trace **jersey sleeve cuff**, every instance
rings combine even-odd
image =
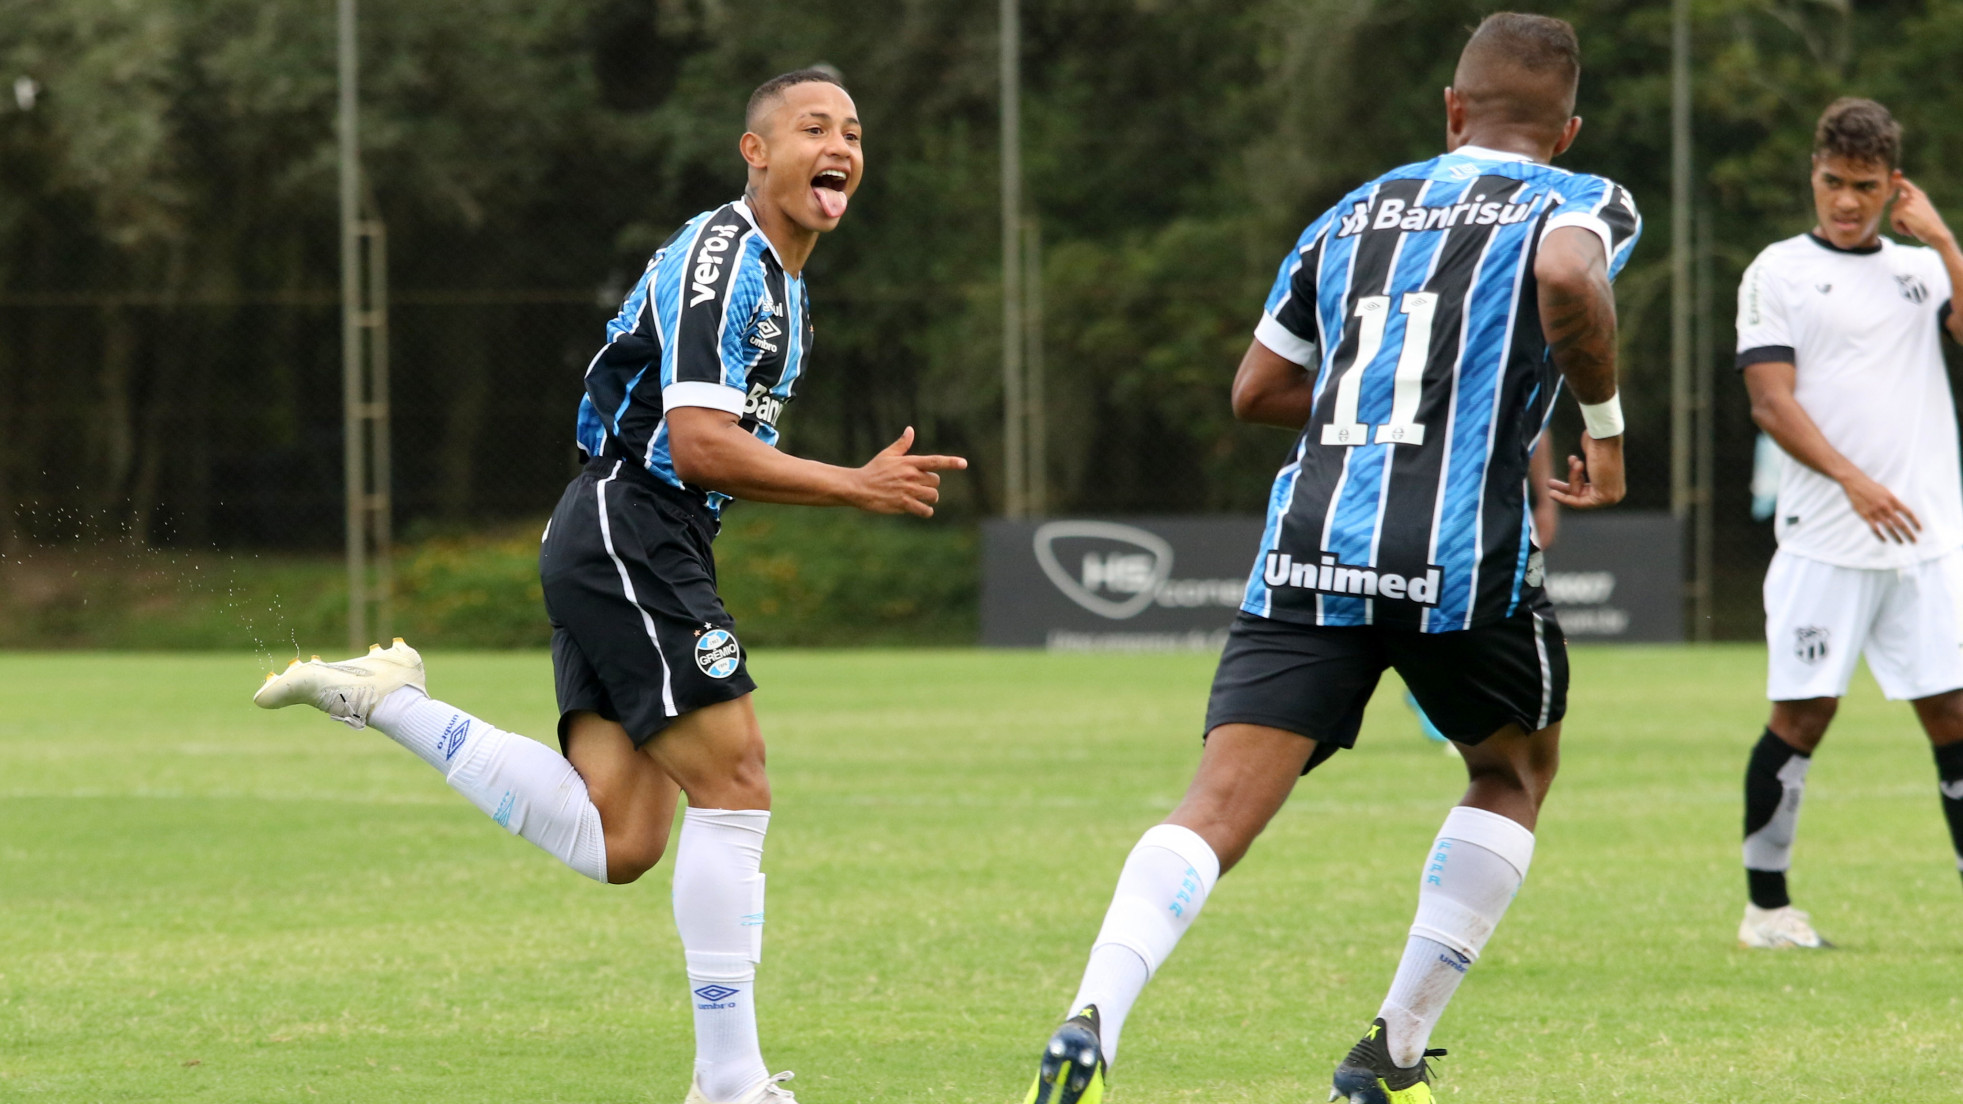
[[[1789,363],[1796,364],[1796,355],[1794,347],[1779,345],[1765,345],[1742,350],[1736,355],[1736,368],[1740,371],[1752,365],[1762,363]]]
[[[1300,366],[1307,367],[1317,359],[1317,348],[1314,342],[1306,340],[1289,330],[1271,315],[1264,312],[1254,331],[1255,338],[1263,345],[1278,355]]]
[[[1558,228],[1572,226],[1591,231],[1599,237],[1603,245],[1605,262],[1612,262],[1615,255],[1615,248],[1612,231],[1604,220],[1588,211],[1558,211],[1545,223],[1541,233],[1541,240],[1545,240],[1547,234]]]
[[[697,407],[718,410],[740,416],[743,412],[746,396],[745,391],[717,383],[698,381],[683,381],[665,386],[661,393],[664,410],[686,407]]]

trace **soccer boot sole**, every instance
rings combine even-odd
[[[1096,1021],[1080,1014],[1060,1026],[1046,1045],[1040,1061],[1038,1074],[1023,1104],[1100,1104],[1104,1096],[1105,1069]]]

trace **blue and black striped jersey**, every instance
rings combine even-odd
[[[1559,226],[1579,226],[1601,236],[1611,278],[1625,265],[1642,227],[1630,193],[1605,178],[1566,171],[1506,153],[1466,147],[1425,162],[1401,167],[1355,190],[1309,226],[1281,267],[1254,336],[1266,347],[1315,373],[1314,413],[1272,487],[1264,538],[1241,608],[1254,615],[1327,626],[1382,625],[1438,632],[1473,628],[1543,604],[1541,559],[1533,538],[1526,486],[1528,458],[1562,385],[1541,329],[1532,262],[1543,234]]]
[[[692,218],[657,250],[607,329],[607,342],[588,365],[577,424],[577,444],[591,456],[610,455],[634,459],[660,480],[695,495],[716,513],[729,496],[686,484],[674,473],[665,411],[682,406],[709,407],[737,415],[743,428],[774,447],[779,439],[777,422],[801,378],[813,335],[803,278],[789,275],[742,199]]]

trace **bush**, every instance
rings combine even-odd
[[[973,645],[979,632],[979,555],[976,529],[900,518],[872,517],[847,511],[742,504],[730,510],[716,546],[721,591],[746,644],[754,646]]]
[[[278,655],[338,652],[346,635],[345,574],[336,557],[264,557],[248,553],[186,553],[121,545],[87,550],[33,550],[0,565],[0,648],[253,649]],[[828,510],[743,504],[731,509],[716,548],[721,589],[744,643],[751,646],[959,645],[973,643],[978,632],[979,544],[973,528]],[[550,639],[537,572],[538,524],[485,533],[427,538],[398,548],[392,625],[380,633],[451,648],[543,647]]]

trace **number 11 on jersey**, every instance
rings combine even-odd
[[[1402,296],[1401,311],[1407,318],[1393,381],[1392,409],[1389,422],[1375,427],[1374,443],[1422,445],[1425,427],[1415,422],[1438,297],[1436,292],[1414,292]],[[1358,421],[1360,390],[1364,374],[1381,350],[1389,315],[1390,296],[1361,296],[1355,308],[1359,324],[1358,345],[1352,363],[1337,381],[1332,422],[1322,427],[1321,444],[1348,446],[1365,444],[1374,439],[1369,427]]]

